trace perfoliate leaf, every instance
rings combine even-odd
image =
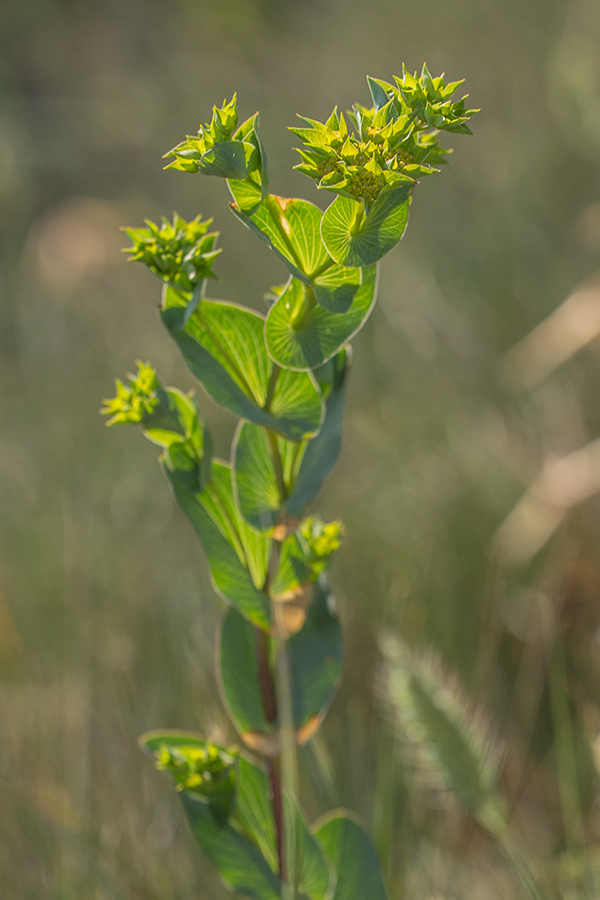
[[[311,280],[311,286],[318,304],[325,310],[332,313],[343,314],[349,310],[362,282],[361,268],[354,268],[332,264],[321,274]]]
[[[272,360],[268,357],[263,336],[264,318],[257,313],[234,304],[204,299],[185,322],[185,309],[189,301],[189,296],[168,287],[163,295],[162,320],[181,351],[188,366],[214,400],[234,414],[276,431],[290,440],[301,440],[318,433],[324,413],[322,397],[312,375],[284,370],[275,372]]]
[[[300,370],[319,367],[338,352],[342,346],[358,332],[370,314],[376,298],[377,269],[373,266],[362,269],[362,283],[355,293],[349,309],[343,314],[330,313],[317,303],[308,304],[307,286],[296,279],[291,279],[284,291],[270,309],[266,318],[265,333],[269,353],[275,362],[284,367]],[[350,267],[349,272],[357,271]]]
[[[405,183],[401,183],[394,186],[384,188],[368,213],[365,214],[363,206],[354,200],[341,196],[335,199],[323,215],[321,230],[323,240],[333,259],[341,265],[352,266],[369,266],[378,261],[397,244],[403,235],[406,228],[412,192],[412,185]]]
[[[258,531],[271,533],[279,521],[282,507],[294,483],[306,446],[306,442],[296,443],[288,442],[273,433],[267,433],[264,428],[249,422],[241,422],[237,429],[232,450],[235,491],[240,510],[248,523]]]

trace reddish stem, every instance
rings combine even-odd
[[[271,798],[275,826],[277,853],[279,865],[279,874],[282,881],[286,880],[285,857],[283,801],[282,790],[280,756],[268,757],[267,763],[271,792]],[[268,633],[259,628],[256,628],[258,665],[263,706],[266,718],[269,723],[275,722],[277,718],[277,706],[274,680],[269,657],[270,644]]]

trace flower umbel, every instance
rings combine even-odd
[[[221,250],[214,247],[220,232],[208,232],[212,219],[202,220],[201,214],[189,222],[174,212],[172,223],[163,217],[159,226],[148,219],[145,220],[147,227],[138,229],[128,228],[123,229],[131,239],[133,247],[124,248],[124,252],[131,253],[130,261],[139,261],[145,264],[151,272],[163,280],[190,292],[206,278],[216,278],[211,267]]]
[[[100,412],[104,415],[110,415],[107,425],[141,422],[145,416],[151,414],[158,404],[157,391],[161,388],[156,373],[150,364],[136,361],[138,368],[138,375],[128,374],[129,387],[119,379],[115,380],[116,390],[116,397],[102,400],[104,406]]]
[[[350,114],[357,133],[349,132],[343,115],[335,108],[326,123],[300,117],[308,127],[289,129],[303,140],[306,149],[298,150],[303,161],[295,168],[314,179],[319,187],[362,201],[368,210],[385,187],[405,182],[414,183],[418,177],[438,171],[436,167],[450,151],[439,147],[437,136],[441,130],[470,134],[467,122],[476,111],[465,109],[465,97],[453,103],[450,98],[461,82],[445,84],[443,76],[432,78],[425,65],[420,78],[403,70],[402,78],[395,78],[396,86],[374,79],[367,79],[374,105],[371,109],[356,104]]]

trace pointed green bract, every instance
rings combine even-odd
[[[333,259],[341,265],[350,266],[369,266],[378,261],[400,241],[406,229],[413,185],[402,183],[398,185],[384,188],[366,216],[361,203],[344,196],[337,197],[323,215],[321,230],[323,240]]]
[[[372,844],[364,829],[352,815],[340,810],[319,820],[312,829],[325,854],[333,865],[337,874],[336,888],[331,900],[356,900],[364,898],[370,900],[387,900],[387,895],[384,885],[381,870]]]
[[[306,287],[296,279],[291,280],[282,294],[269,310],[265,326],[265,335],[270,356],[279,365],[299,370],[314,369],[322,365],[338,352],[361,328],[370,314],[375,302],[377,278],[376,268],[372,266],[362,269],[362,283],[355,294],[350,308],[343,314],[330,313],[315,303],[306,311]]]
[[[319,430],[324,412],[323,400],[311,373],[281,372],[274,376],[272,360],[268,356],[263,338],[264,318],[257,313],[234,304],[203,299],[184,325],[186,307],[190,299],[189,295],[168,287],[164,292],[161,313],[162,321],[180,349],[190,369],[214,400],[236,415],[275,430],[291,440],[301,440],[313,435]],[[277,379],[270,393],[269,388],[272,376]]]
[[[166,466],[172,471],[177,471],[180,479],[184,480],[190,490],[202,490],[210,479],[212,468],[212,440],[196,406],[192,394],[187,395],[175,388],[162,388],[159,378],[150,364],[138,361],[138,375],[129,375],[129,386],[117,379],[116,386],[117,392],[114,398],[105,400],[101,414],[112,415],[106,425],[141,423],[146,438],[164,449],[163,458]]]
[[[130,260],[144,263],[150,271],[164,281],[172,283],[185,290],[191,291],[205,279],[214,277],[211,266],[222,250],[214,248],[220,232],[206,233],[213,219],[202,220],[201,215],[188,222],[174,212],[172,224],[164,216],[160,226],[147,219],[147,229],[123,229],[131,239],[133,246],[129,248],[124,248],[124,252],[131,253]]]
[[[253,145],[242,141],[228,141],[217,145],[202,155],[199,164],[199,171],[204,174],[233,179],[246,179],[260,167],[260,154]]]

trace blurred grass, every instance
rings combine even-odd
[[[494,722],[506,743],[502,780],[524,848],[557,897],[597,897],[600,570],[598,468],[592,442],[599,437],[600,181],[600,10],[593,0],[441,2],[219,0],[5,2],[0,11],[0,369],[2,388],[0,447],[0,895],[3,900],[177,900],[226,896],[183,826],[175,796],[137,750],[137,734],[154,726],[183,727],[232,736],[215,692],[211,644],[220,611],[194,538],[173,505],[150,448],[130,433],[107,432],[96,410],[135,358],[151,359],[165,381],[187,389],[194,385],[156,321],[157,283],[124,261],[118,227],[163,214],[212,215],[222,233],[219,296],[261,308],[263,291],[283,278],[280,264],[228,215],[222,182],[161,172],[161,155],[210,115],[210,106],[237,91],[242,115],[259,109],[274,191],[324,201],[298,173],[287,126],[298,112],[319,118],[366,97],[365,74],[390,79],[403,63],[462,78],[479,114],[473,138],[456,140],[453,165],[418,187],[406,239],[382,265],[380,304],[356,342],[343,455],[319,505],[324,515],[344,518],[348,535],[333,574],[352,665],[317,743],[303,751],[304,801],[312,816],[340,802],[366,818],[383,858],[393,898],[513,897],[515,887],[497,850],[449,797],[423,789],[397,751],[399,739],[374,700],[378,634],[388,628],[416,648],[432,647]],[[224,455],[234,424],[202,395],[201,403]]]

